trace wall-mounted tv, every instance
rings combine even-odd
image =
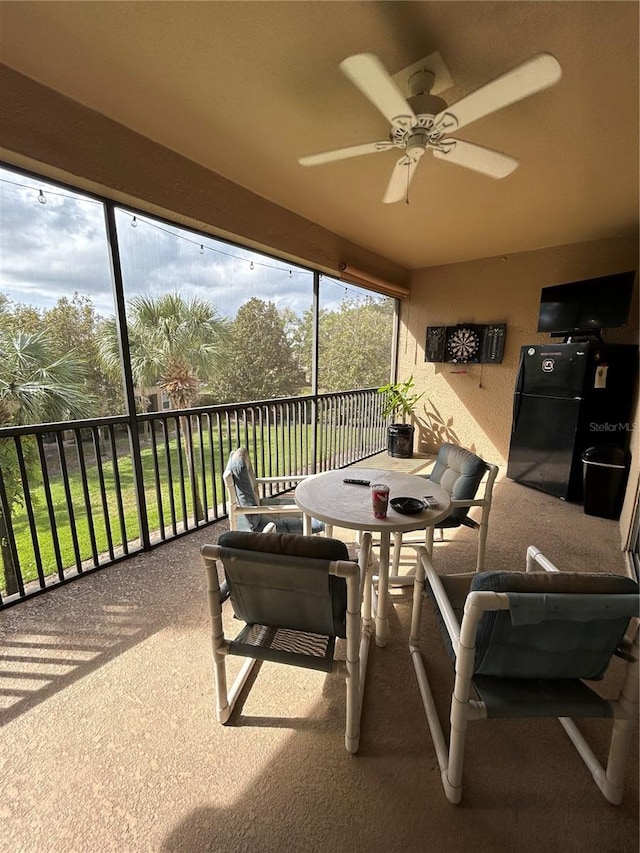
[[[548,332],[553,335],[594,334],[603,329],[613,328],[627,325],[635,276],[635,270],[603,277],[542,288],[538,326],[538,332]]]

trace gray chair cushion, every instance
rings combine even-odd
[[[238,448],[230,454],[223,477],[230,473],[232,477],[236,492],[237,499],[240,506],[256,506],[260,503],[258,494],[255,490],[252,476],[247,465],[247,451],[243,448]]]
[[[433,469],[429,476],[430,480],[443,488],[456,500],[472,500],[475,496],[479,485],[487,469],[486,463],[472,452],[451,443],[446,443],[441,446]],[[469,511],[469,507],[458,507],[453,509],[447,519],[435,526],[442,527],[458,526],[467,515]]]
[[[341,637],[346,637],[346,580],[328,574],[328,562],[338,560],[349,560],[348,550],[343,542],[334,539],[299,536],[285,533],[261,534],[232,530],[220,537],[221,557],[235,615],[249,624],[258,624]]]
[[[278,554],[288,556],[318,558],[329,561],[350,560],[347,546],[340,540],[329,538],[321,538],[274,533],[253,535],[240,531],[230,531],[219,537],[218,544],[222,547]]]
[[[476,640],[475,674],[517,678],[565,679],[569,678],[598,679],[602,677],[627,628],[630,617],[639,613],[638,584],[629,578],[613,574],[492,572],[482,572],[473,577],[470,590],[503,592],[509,594],[512,611],[489,611],[481,617]]]

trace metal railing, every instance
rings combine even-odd
[[[0,464],[0,607],[4,607],[226,517],[226,502],[222,477],[229,453],[238,446],[248,447],[258,477],[307,474],[345,466],[381,451],[386,445],[386,422],[381,413],[382,397],[373,389],[238,404],[231,406],[217,406],[0,429],[4,470]]]

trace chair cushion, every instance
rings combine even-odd
[[[328,575],[328,562],[338,560],[349,560],[347,546],[339,540],[282,533],[261,534],[241,531],[231,531],[221,536],[218,543],[223,550],[221,556],[230,590],[232,604],[237,617],[247,622],[342,637],[346,637],[346,618],[347,596],[345,579]],[[261,552],[268,558],[251,565],[251,552]],[[307,562],[303,571],[300,564],[300,557]]]
[[[329,561],[350,560],[346,544],[340,540],[322,537],[315,537],[276,533],[262,534],[249,533],[241,531],[229,531],[219,538],[218,543],[221,547],[278,554],[289,556],[317,558]]]
[[[485,572],[474,575],[469,591],[491,591],[509,593],[511,611],[493,611],[482,614],[476,638],[475,674],[520,678],[571,678],[598,679],[603,676],[612,655],[622,639],[631,616],[638,612],[638,584],[629,578],[615,574],[492,572]],[[609,597],[625,596],[622,606],[617,606]],[[605,614],[609,613],[608,618],[598,618],[599,608]]]
[[[252,468],[246,449],[241,447],[232,452],[229,456],[224,475],[231,474],[236,492],[237,499],[240,506],[258,506],[260,501]],[[252,520],[260,516],[245,516],[253,529],[257,529],[259,523]]]
[[[441,447],[429,479],[443,488],[456,500],[472,500],[475,496],[479,485],[487,469],[486,463],[472,452],[451,443],[445,443]],[[453,509],[448,518],[454,520],[465,518],[469,511],[469,507],[458,507]],[[450,522],[447,526],[453,526]]]

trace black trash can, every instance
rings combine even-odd
[[[618,519],[620,515],[629,468],[629,454],[624,448],[614,445],[603,445],[586,449],[582,455],[584,486],[584,513],[590,515],[610,519]]]

